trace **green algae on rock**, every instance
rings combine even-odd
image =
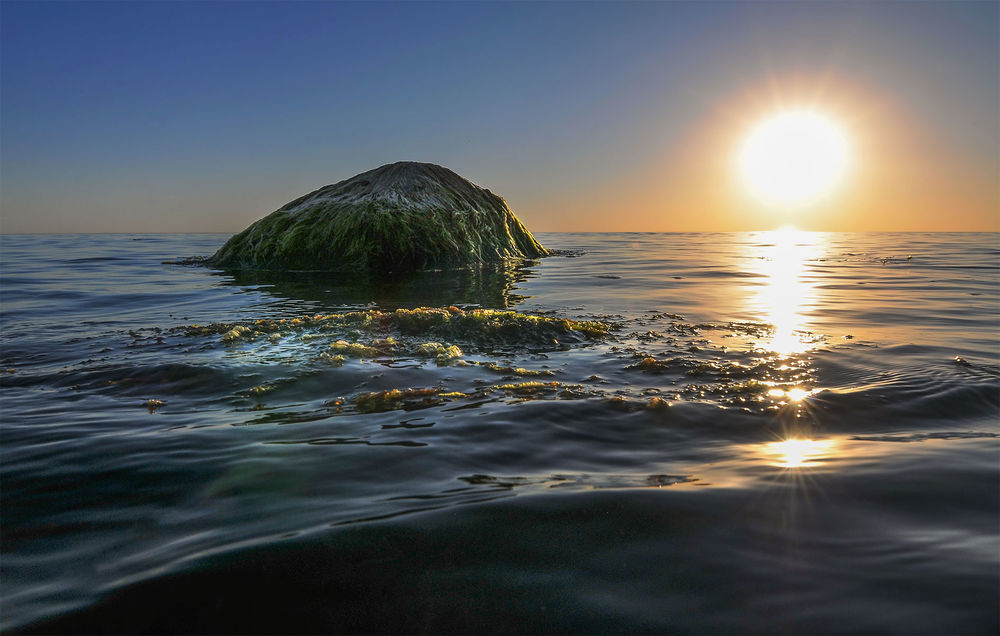
[[[397,162],[371,170],[298,198],[235,235],[206,262],[212,266],[241,270],[309,270],[383,274],[414,271],[419,269],[468,267],[510,258],[533,258],[549,255],[511,211],[502,198],[443,167],[429,163]]]

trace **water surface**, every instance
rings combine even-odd
[[[994,234],[832,234],[783,232],[734,234],[541,234],[540,241],[569,255],[476,272],[430,272],[408,279],[375,282],[314,274],[238,274],[161,262],[213,252],[226,235],[0,236],[2,627],[8,630],[68,631],[293,632],[344,631],[994,633],[999,630],[998,450],[1000,394],[1000,237]],[[541,317],[540,327],[489,326],[472,333],[399,328],[386,317],[364,327],[324,319],[332,314],[381,316],[422,306],[515,311]],[[562,318],[606,324],[607,334],[559,330]],[[461,349],[462,356],[439,360],[420,348],[432,342]]]

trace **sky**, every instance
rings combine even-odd
[[[535,231],[745,231],[785,226],[824,231],[1000,231],[1000,3],[996,2],[411,2],[0,2],[0,232],[235,232],[306,192],[395,160],[439,163],[502,196],[529,228]],[[841,127],[850,150],[849,168],[837,187],[810,204],[785,210],[753,197],[737,176],[736,156],[750,129],[777,111],[801,108],[822,112]]]

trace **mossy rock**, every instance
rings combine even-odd
[[[207,263],[220,268],[247,270],[299,270],[374,273],[405,272],[431,268],[462,268],[514,258],[534,258],[550,254],[515,216],[502,198],[443,167],[429,163],[400,162],[389,164],[312,192],[291,202],[231,238]]]

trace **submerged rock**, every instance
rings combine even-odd
[[[445,167],[427,163],[400,162],[389,164],[312,192],[291,202],[237,234],[207,261],[210,265],[232,269],[344,271],[374,273],[415,271],[419,269],[463,267],[513,258],[532,258],[548,255],[548,251],[539,244],[498,195],[473,184]]]

